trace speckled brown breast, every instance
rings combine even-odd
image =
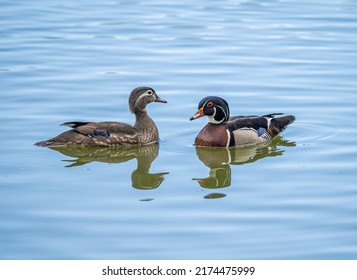
[[[209,123],[199,132],[199,133],[195,139],[195,145],[197,146],[218,147],[226,147],[228,139],[228,135],[226,129],[224,125],[217,125]]]

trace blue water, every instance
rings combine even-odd
[[[170,3],[160,0],[136,2],[124,1],[11,1],[1,0],[0,33],[1,134],[0,141],[0,259],[357,259],[357,151],[356,98],[357,80],[357,2],[344,0],[316,1],[248,0],[198,1]],[[128,95],[133,88],[144,85],[153,87],[159,96],[167,100],[168,104],[150,104],[148,110],[160,130],[160,143],[146,148],[123,149],[67,150],[60,151],[32,146],[35,142],[47,139],[64,131],[60,124],[67,121],[119,121],[134,123],[127,104]],[[190,122],[189,118],[196,112],[198,100],[208,95],[220,95],[228,101],[233,115],[283,113],[296,115],[296,120],[279,138],[263,147],[217,151],[196,150],[192,144],[196,135],[206,122],[204,118]]]

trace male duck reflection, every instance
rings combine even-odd
[[[199,133],[195,139],[195,146],[218,147],[226,147],[252,145],[262,143],[272,139],[275,137],[290,124],[295,120],[295,117],[291,115],[276,118],[275,115],[280,115],[283,113],[275,113],[262,116],[236,116],[230,117],[229,108],[228,103],[222,98],[215,96],[209,96],[202,99],[199,103],[197,113],[189,120],[193,120],[204,116],[208,116],[208,123]]]
[[[34,144],[40,146],[53,146],[70,145],[93,146],[119,146],[140,145],[144,145],[157,142],[159,138],[159,133],[157,127],[154,122],[147,113],[146,106],[152,102],[157,102],[166,103],[166,101],[160,98],[152,88],[148,87],[138,87],[133,90],[129,97],[129,103],[130,111],[135,114],[136,120],[134,126],[125,123],[117,122],[68,122],[61,124],[71,127],[72,129],[48,140],[39,142]]]
[[[209,167],[209,176],[206,178],[192,178],[199,183],[201,187],[212,189],[227,187],[231,185],[231,169],[230,165],[241,165],[254,162],[267,157],[275,157],[283,154],[284,150],[279,147],[284,146],[295,146],[295,142],[291,142],[284,140],[278,136],[271,142],[266,142],[259,145],[237,148],[223,149],[204,147],[196,147],[196,152],[199,159],[205,166]]]
[[[71,167],[78,166],[93,162],[116,163],[122,163],[137,158],[137,168],[132,173],[131,178],[133,187],[139,189],[153,189],[159,187],[164,179],[164,175],[168,174],[168,172],[156,173],[150,173],[150,168],[153,161],[157,158],[159,151],[159,145],[155,142],[154,144],[142,146],[116,148],[106,147],[96,147],[74,146],[65,145],[52,147],[50,148],[63,154],[78,159],[68,160],[64,160],[71,163],[71,164],[65,167]]]

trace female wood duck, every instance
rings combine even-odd
[[[228,147],[258,144],[272,139],[276,136],[296,119],[291,115],[275,118],[276,115],[282,115],[282,113],[277,113],[261,116],[236,116],[230,117],[228,103],[222,98],[215,96],[209,96],[202,99],[199,103],[197,113],[189,120],[193,120],[204,116],[208,116],[208,123],[199,133],[195,139],[195,146],[220,147]]]
[[[156,142],[158,141],[159,137],[158,129],[154,122],[149,116],[146,109],[147,104],[154,102],[168,103],[166,101],[158,97],[154,89],[147,87],[138,87],[133,90],[129,97],[129,103],[130,111],[135,114],[136,120],[134,126],[126,123],[116,122],[67,122],[62,124],[70,127],[73,129],[62,133],[55,137],[48,140],[39,142],[34,145],[40,146],[52,146],[71,145],[94,146],[121,146],[144,145]]]

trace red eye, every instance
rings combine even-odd
[[[213,107],[213,103],[212,102],[208,102],[207,105],[208,109],[209,108]]]

